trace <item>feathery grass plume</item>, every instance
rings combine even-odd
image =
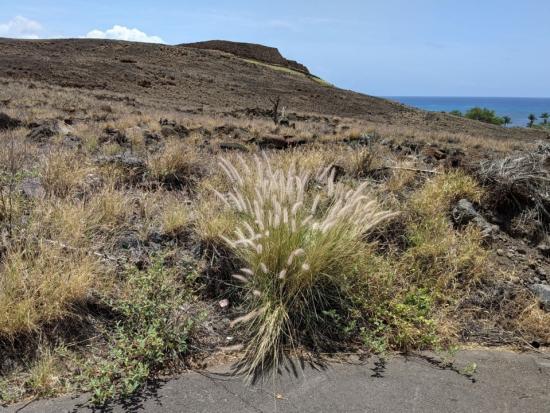
[[[226,194],[217,193],[225,205],[238,213],[239,220],[234,231],[235,238],[224,238],[227,244],[247,267],[232,276],[244,290],[248,312],[234,321],[232,325],[247,325],[250,337],[240,368],[251,376],[278,364],[285,347],[308,343],[321,347],[329,343],[334,336],[326,313],[335,310],[345,315],[351,311],[353,301],[349,294],[354,281],[365,277],[366,252],[365,234],[375,226],[396,214],[381,209],[368,193],[366,182],[353,190],[335,181],[334,170],[326,170],[314,177],[292,164],[285,170],[274,168],[264,153],[262,159],[256,156],[251,166],[240,160],[243,175],[228,159],[220,158],[220,166],[233,186]],[[310,185],[314,181],[322,185]]]

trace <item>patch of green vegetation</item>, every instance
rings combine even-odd
[[[468,110],[464,115],[464,117],[469,119],[476,120],[486,123],[497,125],[504,125],[504,119],[496,115],[495,111],[487,108],[474,107]]]
[[[550,118],[550,114],[546,112],[540,115],[540,121],[538,124],[534,124],[538,118],[535,114],[530,114],[528,118],[529,120],[528,127],[533,128],[545,130],[550,130],[550,124],[549,120]]]
[[[305,73],[290,68],[268,63],[263,62],[252,59],[246,58],[238,58],[244,61],[257,65],[270,68],[270,69],[281,72],[306,78],[314,81],[324,86],[329,87],[333,87],[332,84],[314,75],[309,75]]]
[[[188,348],[188,338],[195,321],[182,311],[182,306],[193,299],[193,286],[196,275],[194,268],[189,268],[184,280],[178,280],[177,274],[164,266],[162,259],[156,259],[152,266],[146,271],[133,270],[129,272],[124,294],[122,299],[112,300],[108,303],[122,316],[116,326],[112,343],[106,356],[94,358],[85,368],[82,379],[83,387],[91,389],[92,395],[91,401],[95,404],[103,404],[115,398],[123,398],[134,393],[142,387],[151,376],[171,363],[176,363]]]
[[[487,108],[473,107],[463,114],[461,111],[457,110],[450,111],[449,114],[474,120],[477,120],[486,123],[497,125],[507,125],[511,123],[511,118],[508,116],[502,116],[504,117],[497,116],[495,111]]]
[[[399,349],[418,348],[425,348],[438,344],[438,337],[436,331],[436,321],[432,318],[434,297],[428,289],[414,289],[398,296],[394,299],[381,304],[368,322],[375,327],[369,331],[362,330],[361,335],[366,346],[373,351],[378,353],[390,347]]]
[[[14,386],[10,384],[9,380],[2,378],[0,381],[0,405],[5,403],[7,404],[16,402],[22,395],[22,394],[16,392],[16,390]]]

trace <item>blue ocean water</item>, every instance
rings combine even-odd
[[[538,117],[545,112],[550,113],[550,98],[507,98],[485,97],[386,97],[389,99],[411,106],[430,111],[442,111],[449,112],[453,110],[459,110],[464,113],[471,108],[476,107],[484,107],[495,111],[498,116],[509,116],[512,120],[512,126],[526,126],[528,122],[528,116],[532,113]]]

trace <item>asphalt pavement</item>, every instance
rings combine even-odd
[[[333,362],[321,367],[305,366],[276,375],[270,375],[254,385],[245,384],[242,377],[229,375],[230,366],[222,366],[207,371],[191,372],[158,382],[139,396],[125,402],[110,406],[105,411],[154,413],[163,412],[229,412],[299,412],[310,413],[333,412],[517,412],[550,413],[550,354],[532,353],[518,353],[496,350],[468,350],[457,353],[454,367],[446,366],[428,354],[407,357],[391,356],[385,360],[374,357],[364,361]],[[37,413],[88,412],[93,410],[85,405],[87,395],[33,401],[3,409],[7,412]]]

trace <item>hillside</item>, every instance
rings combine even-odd
[[[288,112],[311,113],[355,118],[375,124],[411,128],[422,131],[453,133],[461,133],[474,136],[503,138],[548,137],[546,132],[507,129],[442,114],[428,113],[386,100],[329,86],[298,72],[275,70],[278,68],[250,62],[224,52],[184,47],[102,40],[21,40],[1,39],[0,78],[33,80],[60,86],[117,92],[143,101],[157,108],[176,108],[182,110],[224,111],[228,109],[269,108],[269,98],[280,96]]]

